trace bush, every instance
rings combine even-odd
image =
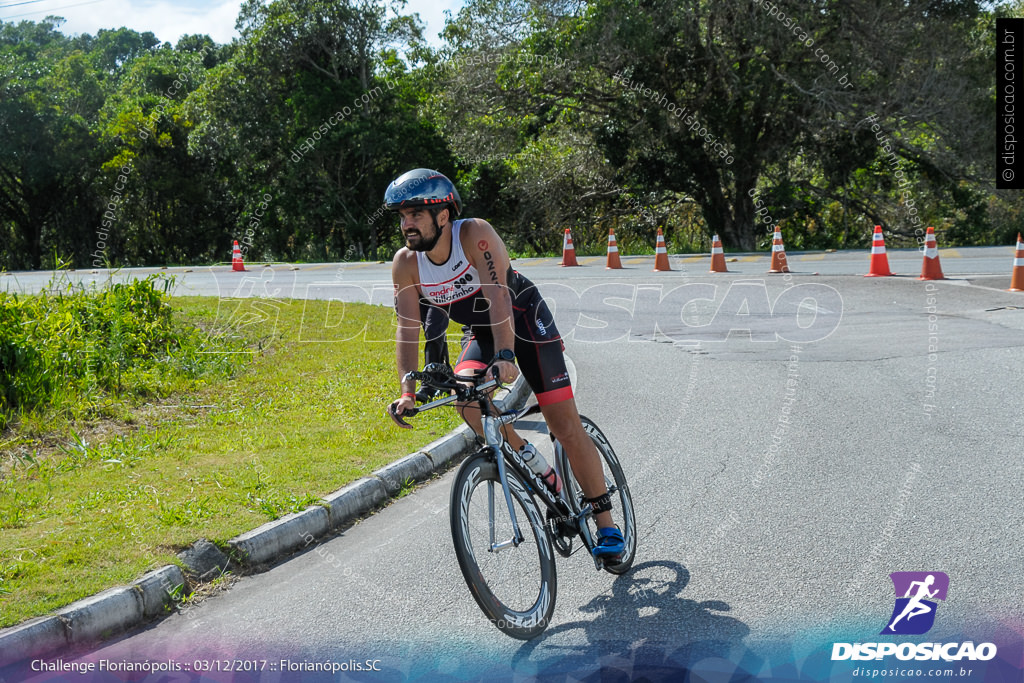
[[[16,413],[48,408],[78,413],[89,410],[111,395],[144,396],[164,393],[209,373],[230,372],[222,354],[201,353],[222,348],[226,340],[210,336],[174,318],[167,294],[172,280],[152,276],[127,283],[107,283],[104,287],[89,289],[73,284],[28,296],[0,292],[0,429],[5,428]]]

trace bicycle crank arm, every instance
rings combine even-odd
[[[583,540],[584,547],[589,551],[595,547],[594,539],[591,534],[590,528],[586,521],[588,516],[592,515],[593,511],[593,506],[588,502],[575,517],[576,524],[580,535]],[[603,569],[604,565],[603,559],[596,557],[592,557],[595,563],[595,568],[599,571]]]

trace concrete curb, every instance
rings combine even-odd
[[[374,472],[373,475],[383,482],[388,496],[394,496],[398,494],[407,480],[420,481],[426,478],[434,470],[434,466],[428,455],[417,452],[406,456]]]
[[[185,578],[180,568],[175,565],[170,565],[148,573],[129,586],[116,587],[76,602],[59,610],[52,616],[33,619],[14,627],[0,630],[0,652],[17,653],[20,659],[39,657],[69,646],[94,641],[128,628],[167,611],[174,601],[171,595],[178,595],[184,588]],[[13,662],[0,661],[3,666]]]
[[[184,593],[186,579],[182,571],[177,565],[168,565],[148,573],[133,584],[141,596],[143,608],[143,618],[148,619],[163,613],[168,609],[168,599]]]
[[[329,529],[329,516],[326,507],[314,506],[297,513],[292,513],[231,539],[227,543],[237,554],[236,559],[247,565],[259,565],[269,562],[298,548],[305,543],[307,538],[323,536]]]
[[[336,492],[327,495],[324,499],[327,505],[331,528],[337,528],[361,516],[384,502],[388,496],[382,480],[374,478],[363,478],[349,484]]]
[[[400,491],[406,480],[421,481],[446,466],[454,459],[476,448],[476,439],[469,427],[463,425],[417,451],[325,496],[321,505],[312,506],[299,513],[293,513],[229,540],[227,544],[235,551],[235,560],[249,567],[263,565],[283,557],[308,544],[310,540],[358,519]],[[19,625],[0,630],[0,654],[17,653],[17,659],[0,662],[1,666],[49,654],[69,646],[94,642],[134,627],[172,608],[185,591],[186,577],[177,565],[168,565],[150,572],[128,586],[114,587],[58,610],[52,616],[36,618]],[[509,389],[498,393],[494,403],[501,410],[522,407],[531,392],[521,376]]]
[[[429,458],[432,463],[434,469],[440,468],[459,455],[474,447],[476,442],[474,434],[468,425],[463,424],[449,434],[427,445],[418,452]]]
[[[9,653],[12,657],[11,662],[0,660],[0,666],[31,658],[43,656],[68,645],[67,634],[64,622],[55,616],[50,616],[33,619],[20,625],[8,628],[0,632],[0,652]]]
[[[142,622],[143,608],[141,596],[133,587],[122,586],[109,589],[98,594],[84,599],[57,611],[57,616],[64,624],[67,630],[67,642],[73,645],[94,642],[123,629],[125,624],[134,624]]]

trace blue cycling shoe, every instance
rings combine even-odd
[[[592,549],[592,553],[595,558],[608,559],[614,560],[622,554],[625,548],[624,538],[620,530],[616,527],[605,527],[598,529],[598,538],[596,546]]]

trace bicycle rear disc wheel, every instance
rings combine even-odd
[[[623,535],[625,548],[617,563],[604,562],[604,570],[614,574],[624,574],[630,569],[634,561],[637,541],[635,515],[629,486],[618,459],[607,438],[592,420],[581,415],[580,418],[585,430],[595,445],[601,460],[606,485],[611,494],[613,507],[611,512]],[[574,512],[578,513],[582,508],[584,495],[569,466],[568,457],[560,443],[557,448],[560,467],[565,484],[568,488],[568,498]],[[592,536],[596,537],[597,528],[594,518],[590,515],[589,522]]]
[[[523,539],[518,545],[512,544],[513,529],[494,457],[489,453],[481,453],[466,461],[461,468],[452,489],[451,508],[451,525],[455,551],[464,577],[479,606],[496,627],[511,637],[526,640],[539,635],[547,626],[554,609],[557,585],[553,550],[545,529],[542,516],[526,486],[511,469],[506,472],[516,517]],[[492,549],[491,520],[492,509],[494,522],[494,543],[503,547]]]

